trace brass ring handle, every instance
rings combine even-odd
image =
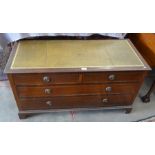
[[[106,89],[106,92],[111,92],[112,91],[112,87],[106,87],[105,91]]]
[[[51,94],[51,89],[46,89],[44,90],[45,94]]]
[[[106,98],[101,101],[104,103],[108,103],[108,99]]]
[[[50,82],[50,78],[48,76],[44,76],[43,78],[43,82],[47,83]]]
[[[46,101],[46,104],[50,106],[52,106],[52,101]]]
[[[116,75],[112,74],[108,76],[108,79],[111,80],[115,80],[115,76]]]

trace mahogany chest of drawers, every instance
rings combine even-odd
[[[129,40],[65,40],[32,40],[30,41],[19,41],[14,47],[12,51],[5,70],[8,76],[16,101],[19,111],[19,118],[24,118],[31,114],[45,112],[49,112],[61,110],[72,110],[112,108],[119,109],[125,109],[128,114],[132,110],[132,105],[147,72],[150,68]]]

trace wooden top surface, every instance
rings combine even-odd
[[[114,70],[118,68],[135,68],[133,67],[140,68],[146,70],[147,67],[139,55],[132,46],[129,40],[31,40],[27,41],[22,41],[18,43],[14,56],[13,56],[10,68],[12,70],[18,70],[18,69],[22,70],[49,69],[65,69],[69,68],[72,69],[89,70],[87,69],[92,68],[113,69]]]

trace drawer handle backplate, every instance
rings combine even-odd
[[[50,106],[52,106],[52,101],[46,101],[46,104]]]
[[[47,83],[50,82],[50,78],[48,76],[44,76],[43,78],[43,82]]]
[[[101,101],[104,103],[108,103],[108,99],[106,98]]]
[[[115,75],[112,74],[108,76],[108,79],[111,80],[115,80]]]
[[[51,94],[51,89],[46,89],[44,90],[45,94]]]
[[[106,89],[106,92],[111,92],[112,91],[112,87],[106,87],[105,91]]]

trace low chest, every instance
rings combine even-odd
[[[24,118],[28,115],[36,113],[48,112],[64,110],[70,110],[109,109],[124,109],[128,112],[130,112],[135,98],[143,82],[145,76],[150,68],[139,54],[135,53],[135,48],[130,51],[125,45],[115,41],[108,42],[104,41],[69,41],[25,41],[17,44],[7,65],[6,70],[16,101],[19,111],[19,117]],[[121,59],[119,54],[122,49],[125,52]],[[130,56],[129,58],[125,57],[126,52],[126,56]],[[128,43],[128,39],[124,41]],[[82,52],[78,49],[84,50]],[[89,44],[91,48],[88,48]],[[111,53],[110,50],[114,50]],[[124,50],[129,50],[128,52]],[[118,58],[119,60],[114,60]],[[122,59],[126,59],[126,61]]]

